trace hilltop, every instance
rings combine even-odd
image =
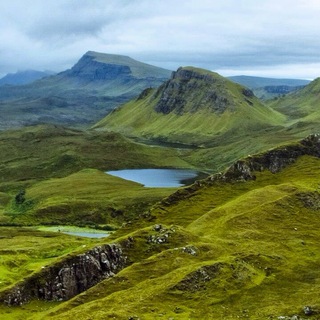
[[[2,114],[0,122],[0,129],[12,128],[42,123],[49,123],[79,126],[96,122],[117,106],[140,94],[143,89],[151,87],[157,87],[170,77],[171,71],[146,64],[125,56],[105,54],[89,51],[70,69],[49,77],[44,78],[23,86],[10,86],[0,87],[0,106]]]
[[[189,67],[184,67],[177,70],[168,81],[155,90],[146,90],[136,99],[117,109],[95,125],[94,128],[99,129],[112,130],[124,133],[127,135],[157,140],[193,145],[210,144],[223,136],[234,135],[243,135],[249,132],[256,132],[264,128],[281,125],[284,117],[270,108],[262,105],[250,90],[232,82],[217,74],[206,70]]]

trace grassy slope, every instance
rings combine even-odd
[[[0,152],[1,156],[0,173],[1,177],[0,186],[0,223],[4,224],[13,223],[75,223],[79,224],[110,223],[110,214],[118,213],[116,219],[112,219],[116,225],[130,218],[128,208],[132,206],[131,214],[137,214],[147,206],[167,194],[171,190],[151,189],[145,189],[138,185],[106,175],[101,171],[129,168],[142,168],[175,167],[186,168],[192,166],[180,158],[179,151],[168,148],[152,147],[132,142],[118,134],[99,132],[86,132],[53,126],[36,126],[17,131],[9,131],[0,134]],[[14,198],[20,189],[26,189],[26,201],[22,205],[16,206]],[[97,168],[91,170],[86,168]]]
[[[4,214],[0,217],[3,223],[30,224],[50,224],[103,225],[107,224],[116,227],[145,211],[149,207],[156,202],[173,192],[176,188],[145,188],[139,184],[108,175],[101,171],[94,169],[86,169],[63,178],[58,178],[46,180],[35,184],[26,190],[26,202],[17,206],[13,200],[4,208]]]
[[[266,319],[273,319],[283,315],[301,314],[304,305],[318,306],[317,292],[320,288],[318,265],[320,261],[319,249],[320,233],[318,221],[320,206],[319,184],[320,160],[309,156],[303,156],[279,173],[273,174],[268,171],[256,172],[256,181],[225,183],[214,183],[203,187],[188,196],[182,196],[179,201],[164,202],[154,207],[150,214],[149,219],[127,228],[128,235],[122,230],[122,239],[131,236],[134,240],[132,248],[125,250],[133,264],[116,275],[77,297],[54,308],[48,313],[32,315],[31,319],[67,319],[74,316],[80,319],[126,319],[136,316],[142,319],[167,319],[171,317],[175,319],[231,319],[235,318]],[[162,231],[157,231],[152,228],[153,224],[162,224]],[[163,242],[157,242],[159,238],[167,239]]]
[[[1,177],[0,192],[9,189],[18,189],[20,185],[24,185],[52,177],[62,177],[85,168],[94,168],[104,170],[111,170],[127,168],[156,167],[190,167],[185,161],[181,160],[177,151],[167,148],[148,147],[131,141],[118,134],[110,133],[81,131],[68,129],[59,126],[45,125],[26,128],[22,130],[4,132],[0,134],[0,152],[1,156],[0,173]]]
[[[320,85],[320,78],[313,81],[307,86],[300,90],[294,93],[290,94],[286,96],[281,99],[276,100],[270,103],[271,107],[287,115],[291,121],[309,121],[320,121],[319,107]]]
[[[209,142],[231,130],[238,135],[242,135],[250,130],[257,131],[267,126],[277,126],[282,124],[284,120],[283,116],[269,108],[262,105],[256,98],[252,97],[248,98],[243,95],[244,88],[214,73],[205,70],[188,67],[183,69],[214,79],[212,84],[206,80],[189,80],[190,87],[193,82],[198,86],[196,90],[190,90],[185,93],[185,100],[184,113],[171,112],[167,114],[156,112],[155,108],[166,85],[164,85],[158,89],[158,92],[149,92],[149,94],[141,99],[133,100],[113,112],[97,124],[95,128],[118,131],[128,135],[140,136],[188,144],[200,144]],[[214,112],[211,109],[211,102],[206,100],[206,94],[211,91],[214,92],[222,98],[227,98],[230,104],[224,113]],[[173,86],[178,86],[184,81],[174,78],[168,81]],[[177,88],[176,92],[171,93],[173,100],[175,93],[179,97],[180,92]],[[197,111],[193,113],[192,108],[197,105],[201,105]]]

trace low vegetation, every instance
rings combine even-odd
[[[281,147],[278,154],[289,156],[288,161],[284,158],[278,163],[269,163],[270,170],[252,171],[249,176],[245,166],[236,165],[224,175],[217,175],[180,190],[167,197],[138,219],[113,233],[108,241],[122,244],[130,242],[130,246],[123,246],[129,265],[113,277],[104,281],[69,301],[48,307],[46,302],[40,303],[43,312],[30,311],[32,304],[25,307],[30,319],[66,319],[72,317],[83,319],[169,319],[203,319],[207,318],[218,319],[276,319],[281,316],[290,318],[295,315],[305,318],[306,310],[311,310],[308,319],[317,319],[319,307],[316,293],[319,288],[317,266],[320,262],[318,251],[319,236],[318,215],[320,208],[319,179],[319,158],[309,155],[299,155],[298,150],[310,150],[307,141],[303,147]],[[262,154],[257,157],[245,159],[241,163],[258,167],[270,158]],[[19,320],[19,309],[2,308],[10,316],[16,314]],[[232,173],[238,167],[239,173]],[[260,165],[254,165],[254,160]]]
[[[304,111],[290,109],[299,93],[291,94],[286,102],[281,99],[272,102],[277,111],[263,105],[253,96],[251,91],[206,71],[193,68],[183,68],[173,75],[172,79],[157,90],[149,89],[96,125],[94,130],[82,131],[49,125],[32,127],[0,134],[0,152],[2,156],[0,190],[0,298],[4,290],[15,290],[30,275],[36,278],[42,275],[43,266],[61,264],[89,248],[108,243],[116,243],[125,257],[125,267],[93,287],[67,301],[50,302],[35,300],[21,306],[0,305],[0,318],[17,320],[64,319],[213,319],[319,319],[320,307],[317,294],[320,288],[319,254],[320,170],[319,136],[315,135],[297,144],[298,139],[316,130],[319,120],[311,98]],[[198,168],[217,173],[188,187],[152,189],[108,175],[105,170],[152,167]],[[113,231],[108,238],[95,240],[36,230],[43,224],[89,226]],[[315,81],[300,92],[314,92]],[[174,90],[178,87],[187,93],[182,97]],[[217,103],[212,107],[204,102],[210,99]],[[229,169],[221,173],[217,172],[232,164]],[[207,82],[213,85],[205,92]],[[111,128],[120,133],[105,132]]]

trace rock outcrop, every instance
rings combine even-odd
[[[130,67],[125,65],[106,63],[96,61],[92,55],[85,54],[71,69],[65,72],[65,76],[76,78],[80,81],[89,82],[96,81],[100,81],[113,80],[121,77],[124,80],[129,80],[132,78],[131,71]]]
[[[317,157],[320,157],[320,135],[317,134],[313,134],[302,140],[301,140],[299,144],[292,145],[276,148],[265,153],[247,157],[234,163],[222,176],[221,174],[219,178],[227,181],[244,180],[254,180],[255,178],[254,171],[259,171],[268,170],[273,173],[279,172],[280,171],[287,166],[295,162],[297,158],[303,155],[309,155]],[[210,179],[215,179],[219,176],[214,176]]]
[[[312,134],[298,143],[273,149],[267,152],[247,157],[236,162],[228,168],[225,172],[212,175],[205,179],[197,181],[193,184],[183,189],[180,189],[161,201],[160,205],[170,205],[183,199],[192,197],[195,192],[201,188],[217,182],[224,182],[247,181],[256,179],[255,172],[260,172],[264,170],[268,170],[273,173],[277,173],[289,165],[294,163],[300,156],[308,155],[320,158],[320,134]]]
[[[173,111],[177,114],[182,114],[186,112],[190,112],[193,113],[209,105],[211,111],[219,114],[224,112],[228,108],[233,111],[235,104],[230,93],[226,88],[225,85],[226,80],[213,73],[196,71],[198,69],[179,68],[177,71],[172,73],[171,79],[166,82],[160,87],[155,95],[160,97],[159,101],[154,109],[159,113],[168,114]],[[192,108],[187,107],[191,100],[192,104]]]
[[[116,244],[108,244],[96,247],[82,254],[68,257],[53,265],[43,267],[41,271],[35,273],[21,283],[10,289],[4,292],[0,296],[0,301],[8,305],[21,305],[32,299],[40,299],[50,301],[60,301],[67,300],[95,285],[102,280],[112,276],[125,267],[126,262],[126,258],[123,254],[121,246]]]

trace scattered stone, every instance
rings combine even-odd
[[[183,246],[182,251],[189,254],[193,256],[196,256],[197,255],[197,251],[198,249],[196,247],[192,246],[186,246],[188,247],[184,247]]]
[[[305,306],[303,309],[304,314],[308,316],[312,315],[313,314],[313,310],[312,307],[308,306]]]
[[[155,231],[160,232],[162,229],[162,225],[160,224],[156,224],[153,228]]]

